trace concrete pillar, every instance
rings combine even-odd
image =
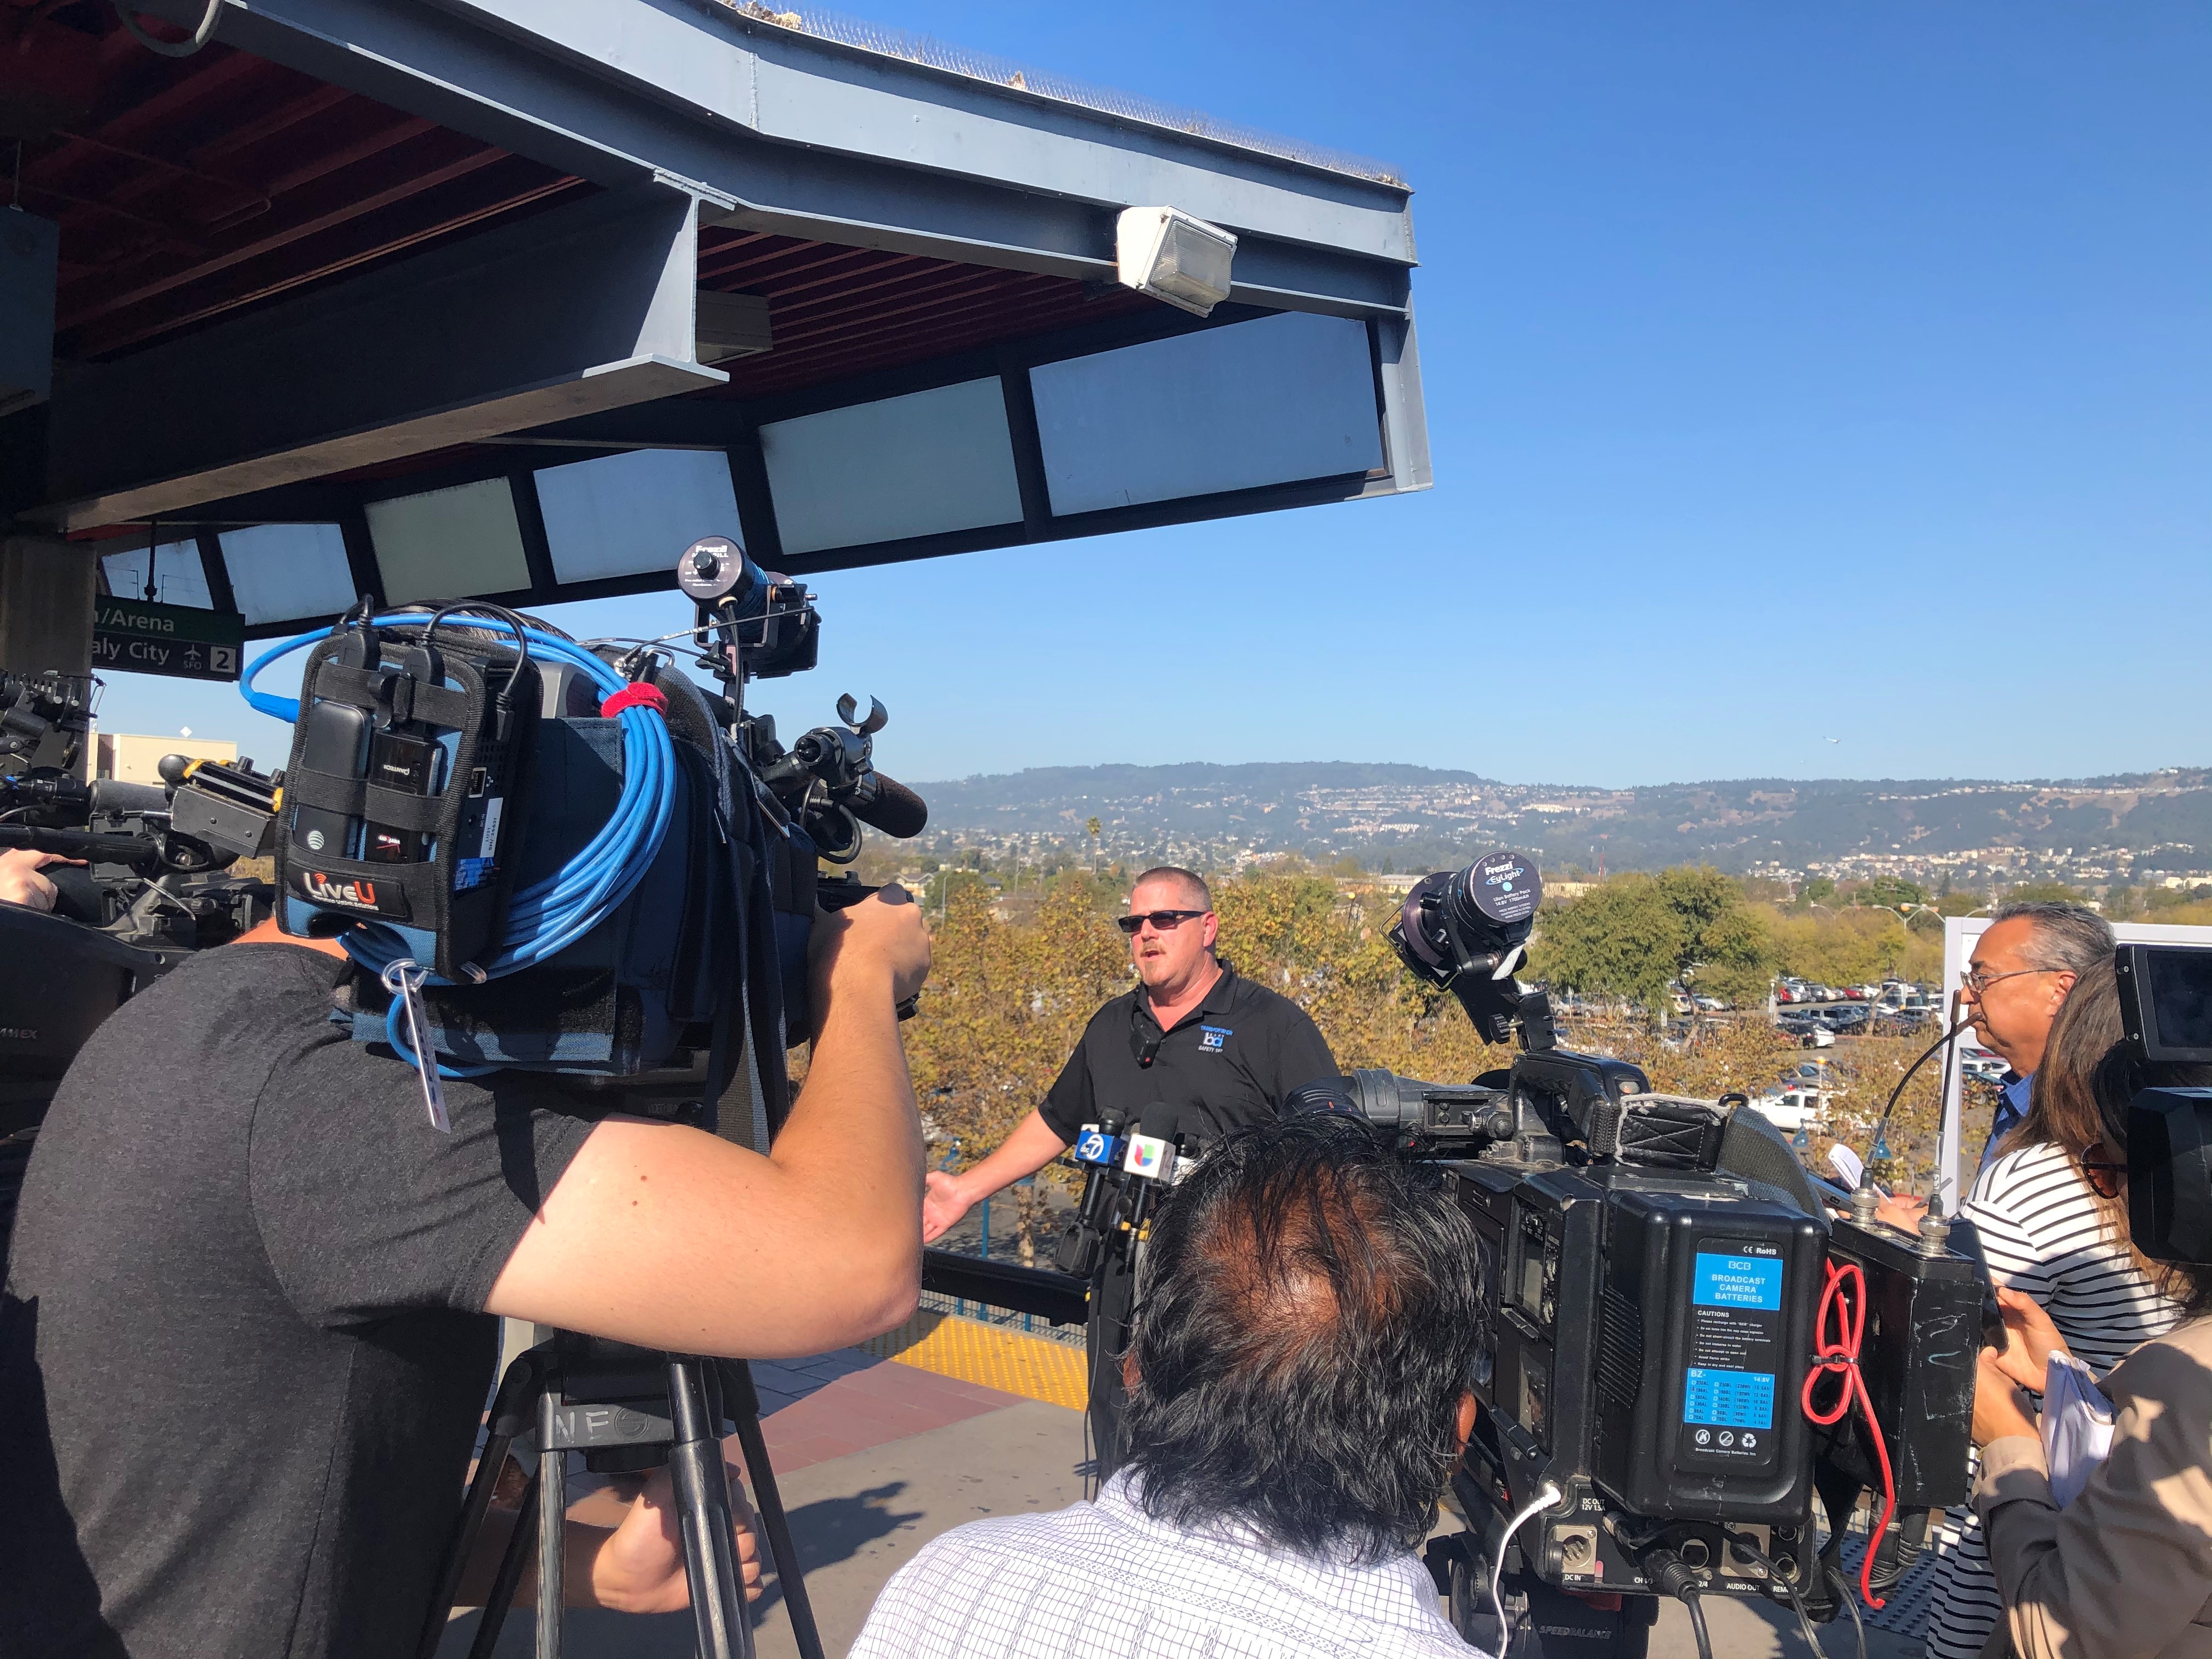
[[[79,676],[89,672],[96,588],[96,556],[89,547],[43,537],[0,537],[0,667],[16,673],[34,673],[51,670]],[[65,765],[65,743],[59,734],[51,734],[27,760],[30,765]],[[79,778],[89,778],[93,765],[93,739],[87,734],[71,769]]]
[[[16,673],[53,670],[79,675],[89,672],[96,586],[96,558],[90,547],[45,538],[12,536],[0,539],[0,666]]]

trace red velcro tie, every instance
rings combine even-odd
[[[657,687],[645,683],[635,683],[626,686],[604,701],[599,711],[602,717],[612,717],[631,707],[648,707],[665,717],[667,707],[665,695]]]

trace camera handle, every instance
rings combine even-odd
[[[720,1424],[733,1421],[800,1659],[823,1659],[823,1651],[760,1424],[759,1404],[746,1362],[663,1354],[562,1333],[517,1358],[503,1376],[488,1417],[486,1439],[444,1561],[416,1650],[416,1659],[434,1659],[503,1466],[518,1443],[534,1442],[539,1455],[469,1652],[470,1659],[490,1659],[533,1543],[540,1563],[536,1610],[538,1659],[560,1659],[562,1645],[567,1453],[581,1449],[611,1468],[642,1469],[671,1464],[701,1659],[753,1659],[754,1644],[732,1534],[732,1510],[720,1443]]]

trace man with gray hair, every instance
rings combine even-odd
[[[1996,911],[1990,926],[1979,935],[1964,976],[1963,994],[1978,1042],[2005,1060],[2010,1070],[1981,1160],[1985,1167],[2002,1137],[2027,1116],[2033,1075],[2040,1064],[2053,1021],[2081,974],[2112,958],[2117,945],[2112,928],[2100,915],[2079,903],[2041,901],[2002,905]]]

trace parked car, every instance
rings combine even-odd
[[[1711,996],[1699,995],[1693,999],[1696,1007],[1702,1012],[1725,1012],[1729,1006],[1721,1000]]]
[[[1824,1117],[1826,1103],[1821,1091],[1811,1087],[1793,1087],[1750,1100],[1750,1107],[1769,1119],[1778,1129],[1793,1133],[1799,1128],[1819,1123]]]
[[[2006,1061],[1992,1052],[1967,1044],[1961,1048],[1960,1063],[1962,1074],[1993,1083],[2002,1081],[2009,1068]]]
[[[1835,1044],[1835,1033],[1826,1024],[1812,1017],[1802,1015],[1778,1018],[1775,1028],[1784,1035],[1796,1039],[1804,1048],[1826,1048]]]

